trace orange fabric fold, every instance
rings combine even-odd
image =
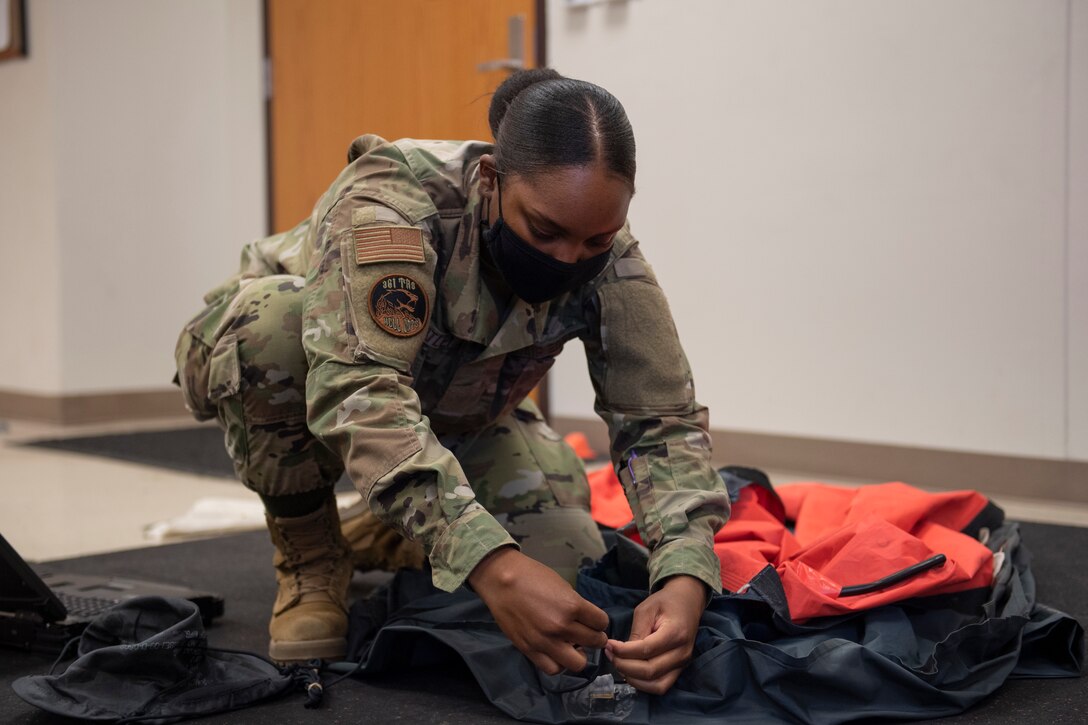
[[[961,531],[988,505],[988,499],[974,491],[929,493],[897,481],[849,489],[816,482],[789,484],[775,489],[785,505],[786,520],[795,522],[794,531],[764,507],[756,486],[741,488],[728,522],[715,536],[714,549],[720,560],[723,588],[738,592],[768,564],[776,569],[787,597],[791,616],[796,621],[872,608],[911,598],[989,587],[993,576],[993,554],[985,545]],[[631,511],[614,471],[608,466],[590,474],[593,519],[617,529],[631,521]],[[947,557],[944,564],[873,592],[852,596],[842,595],[842,588],[875,582],[938,555]]]

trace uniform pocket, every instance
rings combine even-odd
[[[247,463],[248,448],[244,407],[241,395],[241,369],[238,352],[238,341],[234,334],[222,337],[213,348],[209,362],[208,381],[208,400],[217,406],[217,415],[224,430],[226,448],[237,470]]]
[[[495,357],[463,365],[457,370],[431,414],[442,421],[441,429],[455,431],[477,430],[487,425],[491,418],[491,410],[495,395],[494,389],[488,382],[498,378],[504,358]]]
[[[206,307],[187,324],[186,329],[193,337],[206,345],[210,348],[216,345],[217,337],[222,331],[224,318],[229,312],[240,289],[240,283],[238,278],[233,278],[205,296]]]
[[[215,417],[215,406],[208,400],[208,389],[209,363],[211,348],[192,335],[187,327],[180,333],[175,352],[177,372],[173,381],[181,390],[185,406],[197,420],[205,420]]]
[[[218,401],[226,397],[236,395],[240,390],[241,381],[240,366],[237,347],[238,343],[235,335],[228,335],[221,338],[212,351],[209,363],[209,384],[208,399],[214,401]]]

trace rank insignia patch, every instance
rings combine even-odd
[[[388,262],[412,262],[421,264],[425,262],[424,244],[422,232],[419,228],[407,226],[369,226],[353,228],[353,232],[356,260],[358,265]]]
[[[369,296],[369,313],[377,325],[390,334],[401,337],[411,337],[421,332],[426,328],[429,314],[429,304],[426,294],[421,285],[410,277],[403,275],[387,275],[376,282],[371,289]]]

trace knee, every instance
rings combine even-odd
[[[287,390],[301,390],[304,383],[307,366],[301,342],[301,320],[303,300],[303,278],[286,275],[276,275],[268,277],[244,281],[221,328],[222,334],[216,342],[212,359],[222,356],[238,369],[237,387],[243,392],[258,391],[274,406],[278,398],[283,403],[298,402]]]
[[[175,352],[180,386],[187,406],[199,420],[218,416],[224,399],[256,389],[261,391],[263,407],[277,407],[274,411],[254,410],[259,415],[266,414],[281,418],[287,409],[276,406],[304,405],[302,389],[304,384],[307,366],[301,343],[301,318],[303,299],[303,278],[287,275],[243,280],[234,296],[217,299],[182,330]]]
[[[606,552],[605,544],[598,528],[588,511],[577,508],[556,507],[532,511],[500,518],[504,526],[519,543],[523,553],[550,567],[570,583],[574,583],[580,568],[590,565]]]
[[[276,275],[268,277],[244,280],[237,294],[231,302],[227,315],[220,327],[223,335],[234,334],[238,339],[248,343],[249,350],[242,353],[255,355],[268,346],[278,346],[285,350],[300,344],[304,286],[303,278],[289,275]]]

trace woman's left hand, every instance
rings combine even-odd
[[[706,603],[706,585],[695,577],[680,575],[669,578],[661,588],[642,602],[634,611],[629,641],[608,640],[605,651],[617,671],[624,676],[629,684],[642,691],[658,695],[664,694],[675,682],[683,668],[691,658],[698,625]]]

